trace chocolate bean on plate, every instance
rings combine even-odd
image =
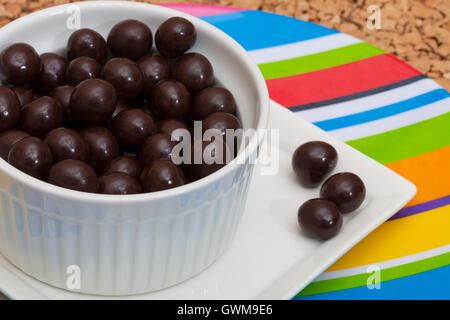
[[[114,26],[109,33],[107,40],[107,45],[114,56],[119,57],[124,57],[133,60],[137,60],[149,52],[152,46],[153,41],[152,36],[152,32],[148,26],[140,21],[132,19],[119,22]]]
[[[15,127],[19,121],[20,118],[21,108],[20,102],[16,94],[10,89],[6,87],[0,86],[0,132],[6,131]]]
[[[23,131],[13,129],[0,133],[0,157],[7,161],[8,158],[8,154],[10,150],[14,145],[14,144],[23,139],[30,136],[29,134]]]
[[[89,148],[90,159],[89,162],[94,169],[98,172],[102,172],[106,165],[120,154],[120,148],[115,137],[112,132],[108,129],[104,127],[98,126],[91,126],[93,127],[88,127],[82,130],[81,134],[83,138],[87,143]]]
[[[8,155],[8,162],[18,169],[34,177],[42,180],[46,180],[51,166],[53,162],[53,157],[50,148],[45,142],[38,138],[34,137],[26,137],[13,145]]]
[[[72,86],[76,86],[83,81],[88,79],[99,78],[101,73],[101,65],[97,61],[89,57],[83,56],[74,59],[69,63],[67,67],[65,76],[67,84]]]
[[[54,53],[49,53],[40,54],[41,65],[41,69],[39,81],[39,85],[41,89],[45,92],[49,92],[53,89],[61,85],[65,85],[65,76],[66,68],[68,63],[66,59],[62,56]]]
[[[336,205],[330,201],[322,199],[311,199],[302,204],[298,210],[298,222],[302,230],[307,236],[320,239],[321,240],[326,240],[332,238],[340,231],[343,222],[343,218]]]
[[[64,122],[64,111],[63,109],[56,100],[48,96],[43,96],[31,102],[24,106],[21,113],[21,117],[19,125],[20,129],[27,132],[36,137],[43,137],[50,131],[55,128],[62,126]]]
[[[24,43],[15,43],[4,49],[0,56],[0,69],[7,83],[20,86],[35,84],[39,79],[41,66],[40,57],[33,47]]]
[[[92,58],[102,65],[106,62],[108,50],[106,42],[104,38],[97,32],[91,29],[85,28],[73,32],[69,38],[67,45],[67,52],[69,60],[72,60],[79,57],[86,56]]]
[[[73,190],[87,192],[97,192],[98,180],[97,175],[92,167],[85,162],[73,159],[67,159],[56,163],[51,168],[49,173],[48,182],[55,185]]]
[[[143,145],[139,154],[139,161],[144,167],[154,160],[161,159],[171,159],[172,151],[173,147],[178,143],[171,140],[171,136],[167,134],[163,133],[158,133],[153,135],[152,135],[147,139]]]
[[[124,146],[128,149],[138,149],[152,133],[155,129],[155,124],[151,116],[141,109],[129,109],[121,112],[114,118],[112,127],[115,135],[120,144]]]
[[[87,162],[89,159],[89,149],[87,144],[78,132],[69,128],[60,127],[52,130],[47,134],[44,140],[49,146],[52,152],[55,162],[67,159],[74,159]]]
[[[153,87],[151,98],[152,102],[152,106],[161,118],[176,118],[182,120],[188,116],[191,110],[190,101],[190,93],[182,83],[174,80],[161,80]]]
[[[140,163],[136,159],[125,156],[119,156],[108,163],[108,164],[103,171],[103,175],[114,173],[123,173],[128,175],[136,179],[139,179],[141,174],[142,169]]]
[[[106,174],[99,177],[99,183],[98,192],[104,194],[114,194],[118,195],[135,194],[142,192],[142,188],[140,182],[135,178],[129,175],[123,173],[117,172]]]
[[[160,25],[155,35],[155,43],[158,50],[164,57],[175,58],[181,56],[194,45],[197,35],[194,25],[187,19],[180,17],[171,17]]]
[[[145,192],[152,192],[164,190],[174,188],[186,184],[186,180],[184,176],[183,171],[177,165],[173,164],[170,160],[164,159],[159,159],[152,162],[149,166],[144,169],[141,179],[142,185]]]
[[[71,113],[75,120],[81,121],[82,123],[93,124],[103,123],[111,116],[115,109],[117,104],[117,98],[115,88],[109,83],[101,79],[89,79],[82,82],[76,87],[71,96],[70,105]]]
[[[132,60],[125,58],[113,58],[104,65],[101,74],[103,79],[107,81],[113,85],[119,98],[128,99],[136,98],[142,91],[144,86],[143,75],[138,65]]]
[[[187,53],[178,59],[175,64],[173,68],[172,74],[173,78],[179,81],[184,84],[191,94],[195,94],[201,90],[208,87],[212,86],[214,83],[214,75],[213,68],[211,64],[207,58],[203,55],[199,53]]]
[[[348,172],[341,172],[329,177],[322,186],[320,192],[320,198],[326,199],[335,203],[341,213],[348,213],[354,211],[362,204],[365,198],[366,190],[363,181],[355,174]]]
[[[336,150],[328,143],[320,141],[312,141],[304,144],[297,148],[294,153],[292,159],[292,167],[300,182],[304,186],[310,188],[318,186],[324,179],[336,166],[338,158]]]
[[[144,83],[143,94],[150,98],[153,87],[158,81],[170,78],[170,68],[168,59],[162,56],[154,54],[149,54],[139,59],[138,64],[140,68],[143,75]]]
[[[234,98],[230,91],[224,88],[220,87],[209,87],[202,90],[196,94],[193,100],[192,105],[192,116],[194,120],[203,120],[207,116],[212,113],[217,112],[224,112],[232,114],[235,114],[236,110],[236,103]]]

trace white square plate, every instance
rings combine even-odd
[[[335,261],[373,230],[403,207],[416,194],[416,186],[384,166],[366,156],[311,124],[295,116],[289,111],[272,101],[270,121],[270,129],[279,129],[279,172],[275,175],[261,175],[261,165],[256,166],[245,211],[234,241],[226,253],[215,263],[205,271],[193,278],[170,288],[143,295],[112,298],[153,299],[290,299]],[[291,156],[296,147],[310,140],[320,140],[328,142],[336,148],[339,158],[337,167],[334,172],[350,171],[359,175],[365,183],[367,191],[366,200],[358,210],[344,216],[344,224],[340,233],[332,239],[322,242],[306,238],[301,232],[297,224],[297,209],[304,201],[318,196],[319,188],[305,189],[299,185],[291,169]],[[0,256],[0,290],[13,299],[103,299],[108,297],[86,295],[55,288],[45,284],[26,275]]]

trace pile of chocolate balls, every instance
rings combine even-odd
[[[117,23],[110,31],[106,40],[95,30],[84,28],[73,32],[68,40],[65,56],[50,52],[39,55],[31,45],[16,42],[2,51],[0,58],[0,73],[3,84],[0,88],[0,156],[18,169],[34,177],[58,186],[79,191],[108,194],[132,194],[158,191],[180,186],[207,176],[227,164],[205,163],[175,165],[172,159],[172,148],[179,142],[171,135],[177,128],[192,131],[193,121],[202,121],[203,130],[216,129],[225,135],[225,129],[241,129],[241,122],[236,116],[236,103],[232,94],[225,88],[216,86],[213,66],[203,54],[191,52],[185,53],[196,43],[197,33],[193,24],[182,17],[172,17],[160,25],[155,34],[155,45],[159,54],[153,51],[153,35],[151,29],[141,21],[127,20]],[[203,148],[212,143],[225,144],[221,139],[202,144]]]
[[[365,198],[366,190],[364,183],[356,174],[349,172],[340,172],[329,177],[322,185],[320,191],[320,197],[309,200],[302,204],[298,210],[297,216],[298,222],[303,232],[310,237],[326,240],[335,236],[341,229],[343,222],[343,215],[354,211],[361,206]],[[310,141],[298,147],[295,151],[292,158],[292,167],[301,185],[308,188],[313,188],[319,186],[322,181],[335,169],[338,159],[338,154],[334,147],[327,143],[322,141]]]

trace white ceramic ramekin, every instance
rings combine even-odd
[[[208,177],[182,187],[154,193],[122,196],[91,194],[64,189],[38,180],[19,171],[0,158],[0,252],[10,261],[31,276],[55,286],[86,293],[112,295],[136,294],[165,288],[194,276],[215,261],[226,249],[233,237],[243,210],[252,169],[249,159],[256,154],[263,137],[254,135],[231,163]],[[113,25],[121,20],[132,18],[147,22],[154,33],[159,24],[171,16],[184,16],[194,23],[198,33],[198,41],[191,51],[201,52],[209,58],[220,82],[234,94],[244,128],[265,129],[268,121],[269,99],[265,83],[258,69],[242,47],[221,31],[198,19],[180,12],[163,7],[131,2],[108,2],[97,1],[76,3],[54,7],[23,17],[0,29],[0,50],[15,42],[28,42],[40,53],[51,51],[63,52],[72,28],[80,21],[82,27],[93,28],[105,36]],[[77,274],[82,285],[77,289]]]

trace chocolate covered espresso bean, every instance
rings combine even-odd
[[[49,174],[48,182],[55,185],[69,189],[86,192],[96,192],[98,185],[98,179],[94,169],[85,162],[73,159],[67,159],[56,163],[51,168]]]
[[[107,44],[113,55],[117,57],[124,57],[135,61],[149,52],[152,46],[153,41],[151,29],[147,25],[140,21],[132,19],[119,22],[114,26],[109,33],[107,40]]]

